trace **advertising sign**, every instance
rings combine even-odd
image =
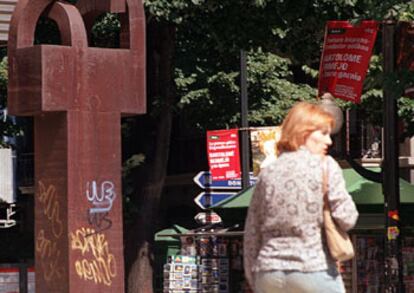
[[[251,147],[253,163],[253,172],[254,176],[257,176],[261,169],[267,166],[271,163],[276,160],[277,156],[277,152],[276,148],[281,135],[281,126],[272,126],[270,127],[262,127],[250,130]]]
[[[363,21],[358,25],[354,26],[347,21],[328,21],[326,27],[324,43],[319,72],[318,91],[318,95],[321,96],[327,92],[331,93],[333,96],[356,103],[360,103],[363,82],[366,75],[370,59],[378,28],[378,23],[375,21]]]
[[[212,180],[226,180],[236,178],[240,178],[241,171],[240,168],[239,143],[238,129],[229,129],[227,130],[221,130],[207,131],[207,149],[208,159]]]

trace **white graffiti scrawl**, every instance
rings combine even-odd
[[[96,181],[87,182],[87,187],[86,194],[88,201],[92,203],[94,207],[89,209],[90,214],[99,213],[105,213],[109,212],[112,208],[113,203],[116,197],[115,188],[114,183],[110,181],[103,181],[99,187]]]

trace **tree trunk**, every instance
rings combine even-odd
[[[174,79],[174,66],[173,62],[175,45],[175,26],[171,24],[152,21],[147,25],[147,51],[148,60],[147,64],[148,104],[149,108],[153,99],[161,99],[161,105],[158,109],[148,109],[148,114],[143,117],[148,131],[151,135],[144,143],[151,148],[150,153],[146,153],[145,172],[137,181],[135,200],[140,209],[135,221],[130,229],[126,230],[125,257],[126,270],[128,275],[126,287],[128,293],[153,293],[153,253],[154,235],[158,218],[160,199],[166,175],[169,152],[172,123],[172,109],[176,99]],[[154,118],[154,112],[160,113]]]

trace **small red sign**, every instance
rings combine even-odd
[[[221,130],[207,131],[207,147],[208,159],[212,180],[215,181],[226,180],[236,178],[240,178],[240,166],[239,143],[238,129],[229,129],[227,130]]]
[[[333,96],[356,103],[360,103],[363,82],[366,75],[370,59],[378,28],[378,23],[375,21],[362,21],[359,25],[354,26],[347,21],[328,21],[326,26],[325,37],[319,72],[318,95],[321,96],[327,92],[331,93]]]
[[[198,213],[195,217],[195,220],[199,223],[204,225],[207,224],[211,224],[222,223],[222,219],[221,218],[217,213],[211,211],[209,212],[202,212]]]

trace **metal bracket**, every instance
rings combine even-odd
[[[358,174],[367,179],[378,183],[382,183],[383,179],[382,176],[382,172],[375,172],[367,169],[358,163],[348,155],[345,155],[345,159],[349,164]]]

